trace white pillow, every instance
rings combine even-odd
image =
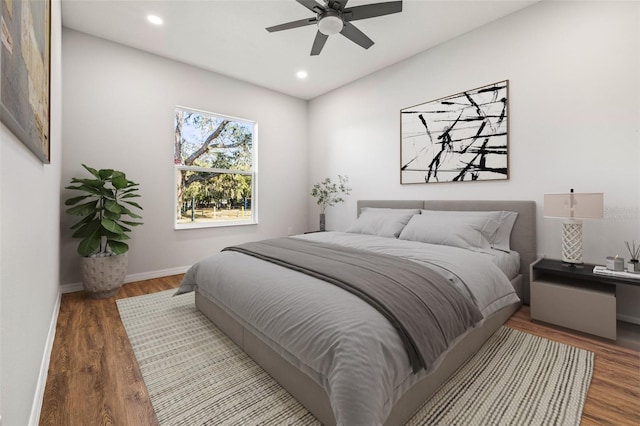
[[[397,238],[407,223],[416,212],[419,213],[419,210],[405,211],[396,211],[396,209],[363,209],[358,219],[347,228],[345,232],[373,235],[392,238]]]
[[[517,212],[505,211],[500,211],[500,225],[495,235],[493,244],[493,248],[501,251],[510,252],[510,239],[512,230],[515,222],[517,218],[518,214]]]
[[[455,247],[484,252],[491,250],[491,244],[486,235],[494,236],[499,224],[491,218],[486,218],[479,220],[461,215],[422,215],[414,215],[402,231],[399,237],[401,239]]]
[[[422,215],[433,217],[456,218],[464,218],[471,225],[480,230],[489,243],[489,247],[495,249],[508,252],[510,251],[510,237],[513,226],[517,216],[517,212],[501,211],[450,211],[428,210],[421,210]],[[466,222],[463,219],[459,219],[458,224]]]

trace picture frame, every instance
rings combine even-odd
[[[0,17],[1,55],[0,100],[0,120],[23,144],[45,164],[50,163],[50,85],[51,63],[51,0],[27,1],[1,0]]]
[[[498,82],[402,109],[400,113],[401,128],[400,155],[400,184],[407,184],[472,181],[505,180],[509,178],[508,158],[508,80]]]

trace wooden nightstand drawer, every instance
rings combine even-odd
[[[547,281],[543,279],[531,281],[531,317],[536,320],[543,321],[584,332],[615,340],[616,336],[616,299],[614,286],[595,286],[582,283],[568,283],[561,280]]]

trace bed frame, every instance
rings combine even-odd
[[[325,425],[335,425],[336,421],[327,395],[323,388],[278,353],[273,343],[267,338],[251,331],[240,318],[229,312],[214,300],[209,300],[196,290],[196,306],[202,312],[317,418]],[[510,239],[511,249],[520,252],[520,275],[511,281],[520,298],[528,305],[529,295],[529,265],[536,259],[536,209],[534,201],[440,200],[362,200],[357,203],[358,215],[363,207],[382,207],[458,211],[486,211],[505,210],[519,212]],[[506,307],[487,318],[481,326],[471,329],[458,338],[454,344],[438,358],[430,372],[410,388],[396,403],[384,425],[400,425],[406,422],[466,360],[476,353],[485,342],[518,308],[519,303]]]

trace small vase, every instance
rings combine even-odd
[[[629,272],[636,273],[640,273],[640,262],[637,260],[632,260],[628,262],[627,267],[627,271]]]
[[[323,232],[325,231],[325,213],[321,213],[320,216],[320,231]]]

